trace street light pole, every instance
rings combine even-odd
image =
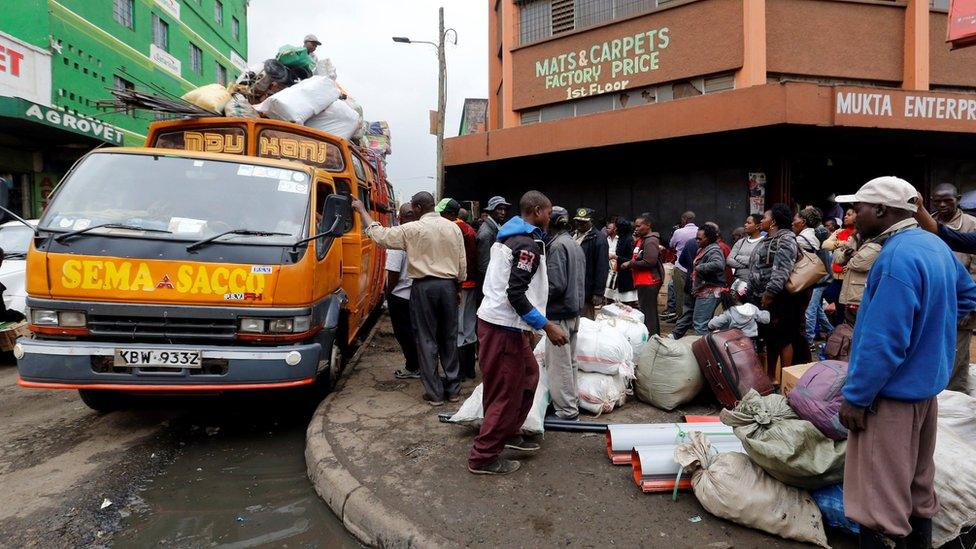
[[[443,144],[446,113],[447,87],[447,73],[445,43],[447,39],[448,33],[454,33],[453,44],[457,45],[457,32],[453,29],[445,29],[444,14],[444,7],[439,7],[439,38],[437,43],[426,41],[411,40],[407,37],[398,36],[392,38],[394,42],[400,43],[413,44],[417,43],[430,45],[435,47],[438,58],[438,101],[435,132],[436,138],[437,173],[436,180],[436,196],[438,200],[443,198],[444,188]]]
[[[447,93],[446,70],[444,7],[439,7],[439,30],[438,57],[439,68],[438,93],[437,138],[436,146],[437,150],[436,196],[439,201],[444,195],[444,180],[443,147],[446,110],[446,97]]]

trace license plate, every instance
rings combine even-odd
[[[201,351],[179,350],[137,349],[115,349],[114,366],[142,367],[144,366],[155,367],[188,368],[201,368]]]

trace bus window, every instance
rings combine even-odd
[[[351,196],[351,187],[349,181],[345,179],[340,178],[336,178],[335,181],[337,192],[339,194],[347,196]]]
[[[365,168],[361,160],[356,154],[352,154],[352,161],[354,170],[358,179],[362,181],[366,181],[367,179]]]
[[[316,205],[316,225],[315,234],[321,233],[331,228],[324,225],[324,210],[326,201],[329,195],[334,193],[334,189],[332,185],[324,181],[317,182]],[[325,243],[325,236],[316,240],[317,255],[317,259],[321,260],[325,258],[327,250]]]

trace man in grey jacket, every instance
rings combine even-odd
[[[476,238],[478,273],[477,280],[480,288],[488,268],[491,248],[496,240],[500,227],[505,221],[507,210],[510,205],[503,196],[493,196],[489,200],[485,211],[490,215],[479,227]]]
[[[555,346],[546,339],[545,352],[545,365],[547,372],[552,403],[558,418],[572,420],[578,417],[577,364],[575,354],[577,333],[585,298],[585,274],[586,266],[584,252],[569,233],[569,214],[565,208],[555,206],[552,211],[550,225],[551,238],[547,244],[546,257],[549,293],[546,309],[546,317],[561,328],[569,337],[569,345]]]

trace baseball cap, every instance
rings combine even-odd
[[[322,45],[322,44],[314,34],[310,34],[306,35],[303,42],[312,42],[318,45]]]
[[[597,211],[591,208],[581,207],[576,210],[575,214],[575,220],[586,221],[591,221],[596,212]]]
[[[559,206],[553,206],[550,216],[551,222],[555,222],[562,217],[565,217],[568,223],[569,213],[567,209],[563,207]]]
[[[865,184],[854,195],[842,195],[836,197],[836,202],[844,204],[861,203],[878,204],[907,210],[915,213],[919,207],[916,203],[918,192],[911,184],[900,178],[892,176],[884,176],[873,179]]]
[[[457,213],[462,208],[459,202],[451,198],[443,198],[435,207],[435,213]]]
[[[511,204],[505,200],[505,198],[501,196],[494,196],[489,199],[486,211],[492,211],[501,206],[509,207]]]

